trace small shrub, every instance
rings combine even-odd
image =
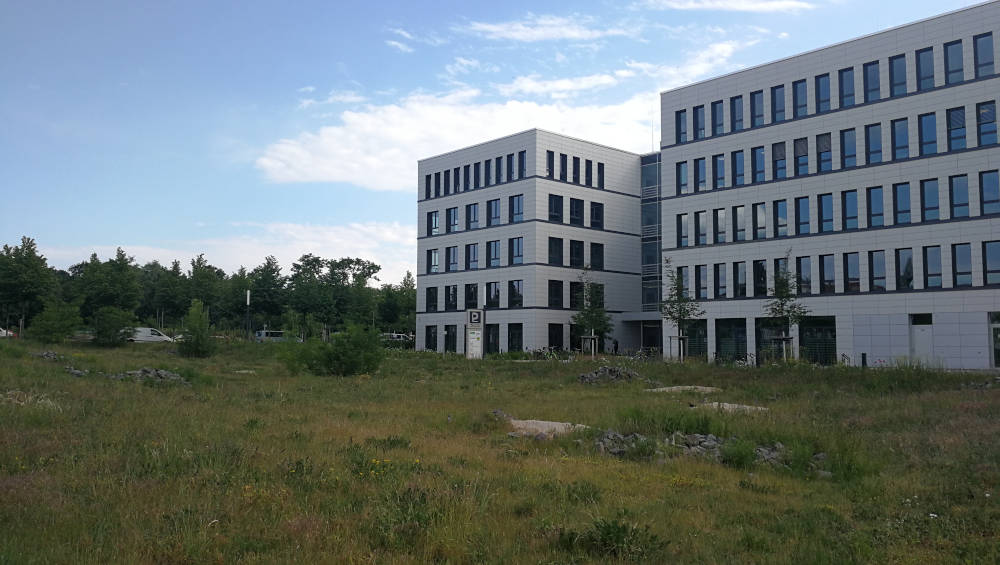
[[[755,445],[750,441],[739,439],[732,439],[723,444],[720,450],[723,463],[728,466],[740,469],[747,469],[753,466],[756,458]]]
[[[44,310],[33,319],[29,332],[31,337],[48,344],[61,343],[72,335],[83,324],[79,311],[79,306],[55,300],[47,303]]]
[[[216,345],[212,338],[208,314],[204,309],[201,301],[196,299],[191,302],[190,307],[184,320],[185,331],[183,340],[178,343],[178,352],[184,357],[208,357],[213,354]]]
[[[635,524],[617,519],[612,520],[598,519],[586,530],[582,532],[562,529],[558,531],[557,545],[562,549],[571,552],[582,550],[592,555],[606,557],[613,557],[629,561],[646,561],[656,556],[668,543],[649,531],[649,526],[640,527]]]
[[[299,357],[291,362],[285,357],[291,371],[294,367],[302,366],[311,373],[321,375],[349,376],[366,373],[373,373],[377,370],[385,355],[379,335],[372,329],[352,325],[342,332],[332,335],[329,344],[316,340],[311,340],[295,351]]]
[[[132,337],[134,330],[134,317],[132,313],[115,307],[102,307],[93,316],[92,324],[94,343],[100,346],[111,347],[122,346]]]

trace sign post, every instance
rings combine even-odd
[[[483,318],[484,314],[483,310],[474,309],[467,311],[466,338],[466,357],[469,359],[482,359],[483,355]]]

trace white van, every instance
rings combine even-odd
[[[138,327],[134,329],[133,336],[127,341],[134,342],[173,342],[173,339],[154,328],[146,327]]]

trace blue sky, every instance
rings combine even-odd
[[[638,0],[621,2],[383,3],[307,2],[55,2],[5,2],[0,11],[0,243],[16,243],[23,234],[34,237],[52,265],[64,268],[96,252],[106,258],[120,245],[139,262],[188,260],[199,252],[226,271],[258,265],[266,255],[275,255],[286,269],[304,252],[328,257],[361,256],[383,264],[382,281],[397,282],[416,262],[416,160],[535,126],[639,152],[650,152],[660,91],[966,6],[973,2],[836,0]]]

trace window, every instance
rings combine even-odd
[[[734,206],[732,215],[733,219],[733,241],[746,241],[745,207],[741,205],[742,206]]]
[[[445,265],[446,272],[452,272],[458,270],[458,247],[456,246],[446,247],[446,267]]]
[[[487,282],[485,286],[486,295],[485,300],[485,308],[500,308],[500,286],[499,282]]]
[[[555,195],[549,194],[549,221],[551,222],[562,223],[563,219],[563,196]]]
[[[839,70],[838,74],[839,108],[845,108],[855,105],[854,72],[853,67]]]
[[[732,186],[742,186],[744,183],[744,154],[742,150],[738,151],[734,151],[731,156],[732,166]]]
[[[522,179],[526,177],[526,151],[519,151],[518,154],[518,179]],[[468,174],[466,172],[466,178],[468,178]],[[468,182],[466,179],[466,184]]]
[[[797,294],[803,295],[812,294],[811,280],[811,258],[809,256],[796,258],[796,278]]]
[[[819,260],[820,286],[820,294],[830,294],[835,293],[835,278],[834,255],[830,254],[828,255],[820,255]]]
[[[723,102],[722,100],[711,103],[712,134],[713,136],[722,135],[724,132],[724,109]]]
[[[508,308],[518,308],[523,307],[523,280],[512,280],[508,282]]]
[[[563,282],[555,280],[548,280],[548,308],[563,308],[564,304],[563,297]]]
[[[796,231],[796,235],[802,235],[810,233],[809,203],[809,197],[801,197],[795,199]]]
[[[869,63],[864,64],[863,68],[864,92],[864,101],[867,103],[876,101],[880,99],[879,68],[879,64],[877,60]]]
[[[689,243],[688,236],[688,214],[678,214],[676,217],[677,245],[678,248],[687,247]]]
[[[555,176],[554,151],[546,151],[546,177],[552,180]],[[477,184],[478,186],[478,179]]]
[[[570,202],[569,221],[570,225],[580,226],[584,226],[584,212],[585,202],[581,199],[570,198]]]
[[[937,153],[936,136],[936,113],[929,113],[918,116],[918,130],[920,141],[920,155],[931,155]]]
[[[695,268],[695,286],[696,292],[695,299],[708,299],[708,282],[707,280],[708,276],[707,265],[697,265]]]
[[[575,184],[580,184],[580,157],[572,157],[572,182]]]
[[[598,179],[598,184],[597,189],[605,189],[605,174],[604,163],[599,162],[597,163]]]
[[[444,287],[445,291],[445,311],[455,311],[458,307],[458,298],[457,285],[448,285]]]
[[[924,276],[924,288],[940,288],[942,285],[942,271],[940,246],[928,246],[923,248]]]
[[[510,323],[508,326],[508,351],[515,352],[523,351],[524,347],[523,342],[523,323]]]
[[[766,260],[755,260],[753,263],[753,296],[766,296],[767,292],[767,285]]]
[[[577,268],[584,268],[584,242],[577,240],[570,240],[569,244],[570,252],[570,267]]]
[[[676,165],[676,176],[675,180],[678,194],[685,194],[689,192],[687,169],[687,162],[678,162]]]
[[[889,58],[890,90],[890,97],[902,96],[906,94],[906,64],[904,55],[899,55]]]
[[[824,74],[815,77],[815,102],[816,112],[819,113],[830,111],[830,79],[829,74]]]
[[[772,179],[776,180],[786,178],[786,158],[785,143],[783,142],[772,144]]]
[[[476,189],[482,186],[479,180],[479,163],[472,163],[472,180]]]
[[[515,155],[513,153],[506,156],[506,181],[510,182],[514,180],[514,159]]]
[[[465,302],[464,307],[467,309],[477,309],[479,304],[478,299],[478,283],[469,283],[465,285]]]
[[[707,188],[706,169],[706,165],[705,158],[699,158],[694,160],[694,188],[695,192],[703,191]]]
[[[953,287],[959,287],[972,286],[971,257],[971,246],[968,242],[961,244],[952,244],[952,251],[953,273]]]
[[[957,150],[966,148],[965,110],[963,106],[958,108],[947,109],[948,145],[949,151]]]
[[[766,218],[765,203],[755,203],[753,206],[753,218],[754,240],[766,239]]]
[[[771,88],[771,122],[774,123],[784,121],[785,117],[785,110],[784,87],[782,84]]]
[[[907,248],[905,249],[896,249],[895,254],[896,284],[896,290],[911,290],[914,288],[913,283],[913,256],[912,249]]]
[[[845,292],[860,292],[860,273],[859,254],[855,252],[853,253],[846,253],[843,255],[845,284],[844,289]]]
[[[713,210],[713,242],[717,244],[726,242],[726,210],[723,208]]]
[[[985,284],[989,285],[1000,284],[1000,241],[983,242],[983,261],[984,265],[983,269]]]
[[[508,244],[508,265],[523,264],[523,256],[524,252],[523,237],[517,237],[508,239],[509,246]]]
[[[431,174],[427,174],[425,177],[425,192],[424,199],[430,199],[432,194],[431,190]]]
[[[885,252],[881,250],[876,251],[871,251],[868,253],[869,267],[869,292],[884,292],[886,289],[886,275]]]
[[[557,350],[563,349],[563,336],[564,332],[563,328],[563,324],[555,323],[550,323],[548,326],[548,344],[550,348]]]
[[[509,198],[509,223],[516,223],[523,222],[524,218],[524,195],[514,195]]]
[[[427,273],[435,273],[439,272],[439,249],[430,249],[426,251],[427,261]]]
[[[793,105],[793,118],[805,117],[808,113],[807,96],[807,85],[805,80],[794,81],[792,85]]]
[[[803,176],[808,174],[808,140],[805,138],[801,138],[794,141],[795,176]]]
[[[438,172],[434,174],[434,196],[437,197],[441,196],[441,174],[442,173]]]
[[[430,312],[438,312],[438,287],[428,287],[425,291],[425,311]]]
[[[704,106],[698,106],[693,108],[693,138],[696,140],[705,138],[705,119]]]
[[[893,156],[893,160],[905,159],[909,157],[908,146],[908,121],[906,117],[901,119],[893,120],[891,124]]]
[[[436,351],[438,339],[437,338],[437,326],[425,326],[425,344],[424,349],[430,351]]]
[[[725,188],[725,159],[723,154],[712,156],[713,170],[713,189]]]
[[[714,298],[719,299],[727,297],[726,268],[726,264],[724,263],[714,264]]]
[[[675,112],[675,143],[683,143],[687,141],[687,123],[686,110],[679,110]]]
[[[816,137],[817,164],[818,172],[823,172],[832,170],[832,159],[831,134],[822,134]]]
[[[884,207],[883,192],[881,187],[872,187],[867,189],[868,221],[868,227],[878,227],[884,225]]]
[[[938,183],[936,179],[921,180],[921,222],[936,221],[940,218],[939,211],[939,192]]]
[[[873,124],[865,126],[866,160],[867,164],[882,163],[882,151],[881,128],[880,124]]]
[[[493,240],[491,241],[487,241],[487,267],[500,267],[500,240]]]
[[[563,265],[563,242],[562,238],[548,237],[548,264],[559,266]]]
[[[590,245],[590,268],[593,270],[604,270],[604,245],[599,243],[592,243]]]
[[[465,245],[465,270],[474,270],[478,269],[478,244],[475,243]]]
[[[559,180],[563,181],[567,181],[568,164],[567,166],[567,155],[560,153],[559,160],[560,158],[560,163]]]
[[[738,96],[730,98],[730,131],[735,132],[743,129],[743,105],[742,96]]]
[[[911,220],[910,188],[909,183],[901,183],[893,185],[893,225],[904,224],[909,224]]]
[[[997,130],[995,112],[995,102],[986,102],[977,104],[977,137],[979,146],[992,145],[997,143]]]
[[[487,226],[494,226],[500,224],[500,200],[497,199],[487,201]]]
[[[856,190],[842,191],[842,230],[853,230],[858,228],[858,203]]]
[[[840,134],[841,168],[848,168],[856,166],[856,142],[855,129],[851,129],[841,130]]]
[[[991,32],[973,37],[974,46],[975,78],[980,78],[994,74],[994,69],[993,39]]]
[[[916,52],[917,91],[925,91],[934,88],[933,48],[925,48]]]
[[[957,175],[949,178],[949,185],[951,212],[951,218],[960,218],[969,217],[968,181],[966,175]]]
[[[696,237],[695,241],[695,245],[707,245],[707,211],[699,211],[694,213],[695,227],[695,233]]]
[[[446,209],[446,233],[452,233],[458,231],[458,207]]]
[[[774,227],[775,231],[775,237],[786,237],[788,234],[787,222],[788,218],[787,211],[787,204],[785,200],[777,200],[773,202]]]
[[[823,233],[832,232],[834,228],[833,219],[833,204],[832,206],[833,197],[831,193],[818,195],[818,202],[817,202],[819,222],[819,232]]]
[[[495,184],[502,184],[502,157],[497,157],[495,160]]]
[[[437,235],[439,232],[439,212],[437,211],[427,212],[427,220],[426,235],[429,236]]]
[[[491,160],[487,160],[483,162],[484,172],[484,186],[490,186],[492,176],[491,173]]]
[[[588,159],[585,162],[585,185],[589,187],[593,186],[593,164],[592,160]]]
[[[998,181],[998,171],[993,171],[981,172],[979,175],[981,214],[986,215],[1000,213],[1000,181]]]
[[[733,262],[733,293],[734,297],[747,297],[746,271],[746,262]]]
[[[764,112],[763,91],[755,91],[750,94],[751,127],[758,127],[764,125]]]
[[[478,229],[478,204],[472,204],[466,205],[466,230]]]
[[[463,170],[464,174],[464,181],[463,185],[466,192],[472,189],[472,187],[470,183],[471,179],[470,174],[470,165],[465,165]]]
[[[659,250],[659,243],[657,240],[643,241],[641,247],[641,265],[656,265],[658,261]]]
[[[688,278],[688,267],[678,267],[676,271],[676,276],[680,286],[685,296],[690,296],[690,286]]]
[[[752,163],[752,182],[756,183],[765,181],[764,173],[765,164],[764,157],[764,147],[756,147],[751,149]]]
[[[945,71],[946,85],[955,84],[960,82],[964,79],[963,72],[963,63],[962,44],[960,40],[944,44],[945,62]]]
[[[591,227],[595,229],[604,229],[604,222],[603,203],[591,202],[591,217],[590,219]]]

